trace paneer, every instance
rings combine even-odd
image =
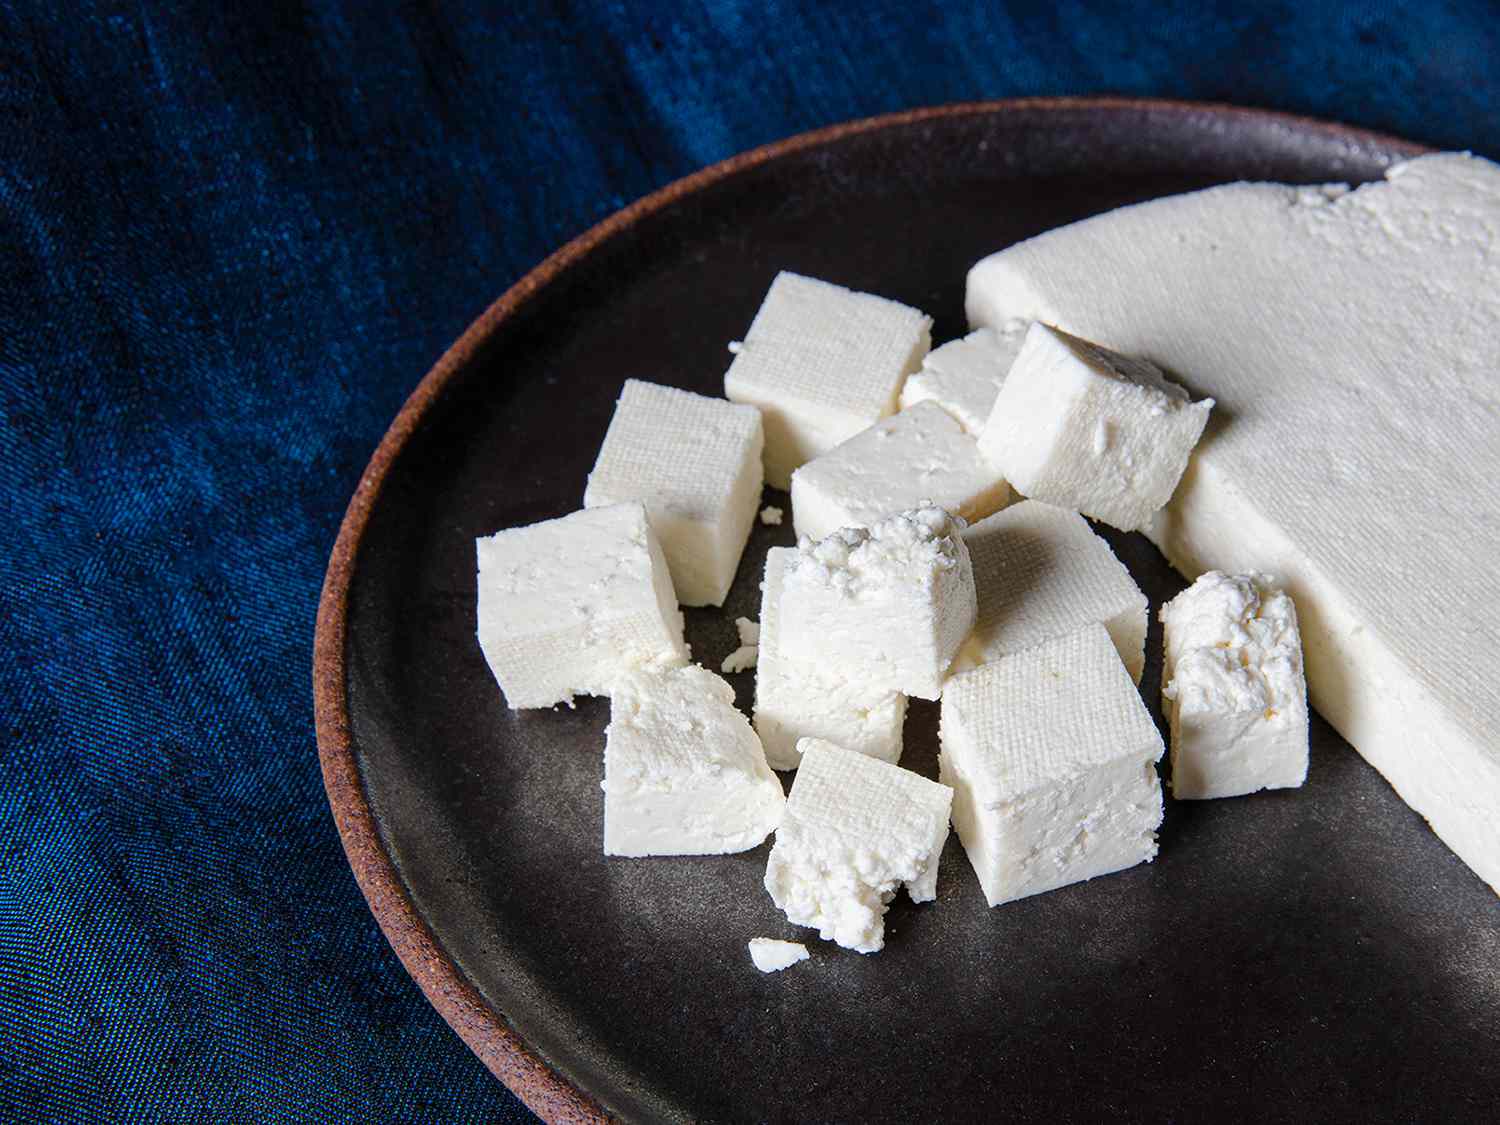
[[[931,505],[942,508],[972,522],[1003,508],[1010,498],[1010,487],[979,453],[977,441],[966,433],[954,418],[934,402],[922,402],[878,422],[842,444],[804,464],[792,474],[791,493],[794,525],[797,535],[820,539],[844,527],[868,527],[898,512]]]
[[[584,507],[591,508],[629,501],[643,503],[666,558],[678,601],[686,605],[723,605],[754,521],[762,489],[763,430],[760,414],[755,409],[669,387],[627,379],[585,490]]]
[[[725,376],[725,394],[731,401],[759,407],[765,420],[765,482],[779,489],[789,489],[792,472],[805,462],[829,450],[896,410],[903,381],[919,367],[929,348],[931,319],[921,312],[891,300],[788,272],[777,274],[743,341],[730,346],[735,357]]]
[[[477,541],[477,634],[483,654],[512,709],[547,707],[572,701],[575,694],[607,695],[620,675],[639,668],[660,669],[687,663],[683,626],[665,559],[640,503],[627,503],[580,511],[561,518],[505,530]]]
[[[951,678],[941,703],[940,779],[954,789],[953,822],[989,904],[994,906],[1150,861],[1157,853],[1156,831],[1164,813],[1156,766],[1163,753],[1161,740],[1103,625],[1094,624]]]
[[[1037,321],[1030,327],[978,441],[982,451],[1022,495],[1077,511],[1123,530],[1142,529],[1172,496],[1207,421],[1214,400],[1191,402],[1187,393],[1147,361],[1114,352]]]

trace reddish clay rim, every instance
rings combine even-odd
[[[512,286],[475,321],[418,384],[388,429],[363,473],[347,509],[328,565],[317,616],[313,668],[316,732],[324,781],[334,818],[354,875],[389,943],[427,998],[489,1069],[543,1119],[550,1122],[602,1122],[612,1120],[603,1107],[543,1061],[483,998],[450,958],[416,910],[379,835],[354,754],[347,707],[345,654],[349,587],[364,532],[387,475],[426,412],[499,325],[559,275],[611,237],[690,194],[752,167],[853,135],[947,117],[1038,110],[1175,113],[1249,117],[1304,132],[1322,133],[1412,155],[1423,148],[1395,137],[1312,118],[1212,103],[1104,97],[1100,98],[1032,98],[927,107],[830,126],[756,148],[700,170],[633,203],[564,245]]]

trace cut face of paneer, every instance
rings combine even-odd
[[[561,518],[503,531],[476,541],[478,569],[477,634],[484,656],[512,709],[545,707],[571,702],[575,694],[607,695],[620,675],[639,668],[664,668],[685,664],[689,656],[666,562],[641,504],[629,503],[576,512]]]
[[[1153,860],[1164,806],[1155,767],[1163,752],[1161,740],[1104,627],[1096,624],[951,678],[942,700],[940,778],[954,789],[953,822],[991,907]]]
[[[977,441],[964,432],[957,421],[934,402],[923,402],[874,424],[854,437],[801,466],[793,473],[791,491],[794,526],[798,535],[820,539],[843,527],[868,527],[893,514],[928,505],[942,508],[973,522],[999,509],[1010,500],[1010,487],[979,453]]]
[[[1308,766],[1308,716],[1301,644],[1294,604],[1265,574],[1227,575],[1211,570],[1161,609],[1165,646],[1163,697],[1170,722],[1173,795],[1181,799],[1237,796],[1265,789],[1301,786]]]
[[[768,552],[763,583],[753,723],[762,741],[768,761],[774,769],[796,769],[800,763],[799,740],[809,737],[823,739],[889,763],[898,762],[902,751],[906,696],[898,692],[873,688],[847,669],[819,660],[806,660],[786,651],[781,642],[780,603],[785,565],[797,552],[789,548],[773,548]]]
[[[767,764],[759,740],[742,714],[734,707],[734,691],[721,677],[695,665],[658,672],[632,672],[615,683],[605,753],[604,853],[616,856],[696,855],[740,852],[759,845],[779,823],[785,800],[781,784]]]
[[[729,589],[754,520],[762,489],[762,421],[757,409],[633,379],[626,381],[586,488],[584,504],[588,509],[632,500],[643,504],[664,552],[679,602],[686,605],[721,605]]]
[[[1186,391],[1167,380],[1153,364],[1111,351],[1037,321],[1031,325],[979,439],[981,449],[1021,494],[1082,513],[1126,531],[1141,528],[1169,500],[1206,425],[1214,401],[1191,402]]]
[[[786,562],[779,613],[779,645],[802,661],[837,668],[873,691],[886,690],[937,700],[947,668],[975,622],[975,591],[970,559],[961,535],[963,523],[940,509],[926,508],[891,516],[868,529],[843,529],[818,542],[804,538]]]
[[[908,378],[902,389],[899,405],[904,412],[922,401],[933,401],[955,418],[968,433],[977,436],[982,430],[991,412],[995,398],[1024,340],[1027,323],[1019,322],[998,328],[985,327],[930,351],[919,370]]]
[[[948,834],[952,790],[911,772],[820,740],[804,739],[800,749],[803,756],[768,863],[764,884],[776,905],[796,924],[816,927],[822,937],[860,952],[877,952],[884,944],[883,917],[898,888],[905,884],[914,903],[934,899],[939,859]]]
[[[954,674],[1072,632],[1092,622],[1104,624],[1134,682],[1139,683],[1144,668],[1148,600],[1104,540],[1076,513],[1027,499],[964,530],[964,539],[971,557],[978,602],[977,623],[953,665]]]
[[[776,488],[788,489],[792,472],[805,462],[829,450],[897,409],[899,391],[908,374],[918,369],[930,346],[930,317],[897,302],[784,271],[776,276],[743,341],[732,347],[735,357],[725,376],[725,394],[731,401],[759,407],[765,419],[765,481]]]

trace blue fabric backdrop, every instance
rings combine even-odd
[[[0,617],[0,1111],[10,1118],[520,1120],[528,1116],[428,1007],[384,943],[349,874],[325,804],[315,753],[309,683],[313,620],[324,564],[349,493],[388,421],[422,372],[495,295],[564,239],[644,192],[734,151],[825,123],[926,103],[1010,95],[1112,91],[1235,101],[1339,118],[1437,144],[1500,156],[1500,17],[1478,0],[1348,8],[1307,0],[1254,6],[1189,0],[1141,13],[1067,0],[1029,6],[739,2],[389,5],[385,4],[0,4],[0,459],[5,521]]]

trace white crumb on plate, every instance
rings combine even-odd
[[[784,512],[782,508],[774,506],[767,506],[759,512],[759,518],[761,523],[768,526],[778,526],[782,524],[783,520]]]
[[[720,670],[726,674],[741,672],[756,667],[758,662],[758,645],[760,628],[758,623],[741,616],[735,623],[741,645],[723,660]]]
[[[751,959],[757,969],[763,973],[777,972],[810,958],[810,953],[804,944],[768,938],[758,937],[750,940],[748,946]]]

